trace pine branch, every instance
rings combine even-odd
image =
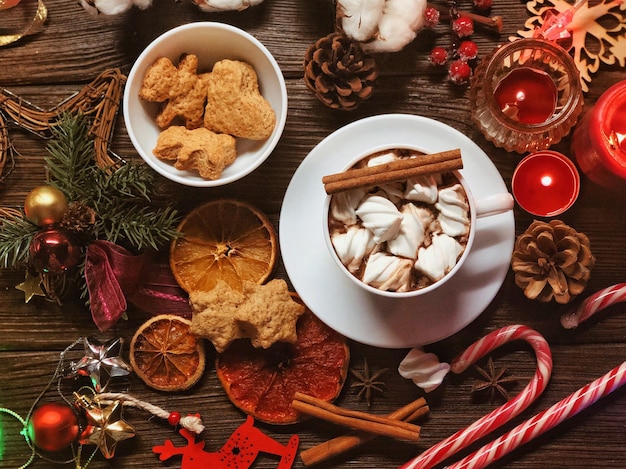
[[[96,237],[115,243],[124,242],[134,249],[139,250],[149,247],[155,249],[179,235],[175,228],[177,221],[177,211],[170,207],[160,208],[150,207],[153,176],[146,166],[129,163],[117,168],[100,169],[94,164],[94,143],[90,140],[88,121],[83,115],[74,116],[68,114],[62,116],[54,130],[54,139],[49,146],[50,157],[46,158],[51,183],[64,192],[70,201],[79,201],[94,209],[97,215],[96,228]]]
[[[118,210],[103,207],[100,211],[109,214],[105,216],[100,216],[96,225],[97,233],[102,233],[104,238],[114,243],[126,242],[136,249],[141,250],[148,247],[157,250],[161,246],[177,236],[176,226],[178,219],[177,211],[170,208],[158,209],[153,209],[149,207],[141,207],[132,203],[125,203],[121,205],[117,204]]]
[[[38,232],[39,228],[24,218],[13,216],[0,219],[0,267],[5,268],[16,268],[21,265],[26,264],[28,260],[29,247],[34,235]]]
[[[48,146],[49,157],[45,158],[49,176],[53,184],[63,192],[69,200],[77,200],[88,198],[94,185],[94,178],[98,171],[93,162],[95,149],[89,135],[89,129],[87,118],[82,115],[73,116],[69,114],[63,114],[59,121],[59,125],[52,127],[53,139]]]

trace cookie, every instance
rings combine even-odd
[[[160,133],[153,154],[160,159],[174,161],[174,167],[180,170],[197,170],[201,177],[213,180],[220,178],[224,169],[234,161],[237,155],[235,138],[225,134],[217,134],[203,127],[190,130],[182,126],[171,126]]]
[[[255,140],[262,140],[267,138],[271,135],[276,124],[276,118],[275,113],[268,101],[262,96],[259,90],[257,74],[252,66],[242,61],[224,59],[216,63],[207,78],[207,101],[204,119],[204,127],[218,133],[225,133],[238,137]]]
[[[280,279],[275,279],[263,285],[245,281],[242,292],[232,289],[223,281],[219,282],[214,289],[208,292],[191,292],[190,297],[193,313],[191,332],[196,335],[211,340],[218,352],[223,352],[234,340],[247,337],[255,348],[268,348],[276,342],[286,342],[295,343],[297,339],[296,324],[298,319],[305,311],[305,307],[293,299],[289,292],[287,283]]]
[[[161,108],[156,118],[157,125],[163,129],[172,124],[177,117],[181,117],[187,128],[194,129],[203,126],[203,117],[206,100],[206,94],[208,74],[197,75],[198,58],[192,54],[184,54],[180,59],[177,67],[166,57],[159,58],[147,69],[138,95],[146,101],[163,103]]]

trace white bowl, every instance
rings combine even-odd
[[[266,160],[277,144],[284,128],[287,114],[287,93],[283,75],[274,57],[257,39],[244,31],[229,25],[215,22],[196,22],[177,27],[163,34],[149,44],[135,62],[128,76],[123,98],[123,113],[128,134],[139,155],[156,171],[168,179],[188,186],[205,187],[220,186],[237,180],[249,174]],[[269,101],[276,114],[276,124],[272,135],[266,140],[256,141],[237,138],[237,159],[226,168],[219,179],[211,180],[200,177],[196,171],[179,171],[170,162],[159,160],[153,153],[160,130],[155,120],[160,104],[145,101],[138,96],[146,69],[160,57],[167,57],[176,65],[183,53],[195,54],[198,58],[198,73],[210,71],[214,63],[225,58],[248,62],[257,72],[261,94]]]

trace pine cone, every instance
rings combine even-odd
[[[544,302],[554,299],[557,303],[564,304],[568,303],[583,291],[590,277],[591,271],[595,263],[595,257],[591,254],[589,238],[584,234],[578,232],[561,221],[553,220],[548,223],[535,220],[528,228],[525,233],[519,236],[516,241],[511,263],[515,276],[516,285],[523,289],[526,297]]]
[[[59,224],[61,228],[63,228],[71,232],[77,237],[79,241],[84,242],[91,241],[94,237],[94,232],[96,220],[96,212],[90,207],[81,202],[73,202],[68,207]]]
[[[322,103],[333,109],[354,110],[363,101],[369,98],[373,92],[373,85],[378,75],[376,63],[374,59],[363,52],[359,44],[339,33],[333,33],[318,40],[314,45],[310,46],[305,55],[304,70],[305,68],[304,80],[308,88],[314,92]]]

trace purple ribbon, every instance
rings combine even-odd
[[[186,294],[180,288],[173,277],[168,265],[160,265],[150,261],[146,254],[134,255],[125,249],[108,241],[98,240],[88,245],[85,264],[85,277],[89,294],[91,312],[95,324],[101,332],[106,331],[116,323],[127,309],[127,299],[137,307],[153,314],[170,313],[189,315],[191,311]]]

